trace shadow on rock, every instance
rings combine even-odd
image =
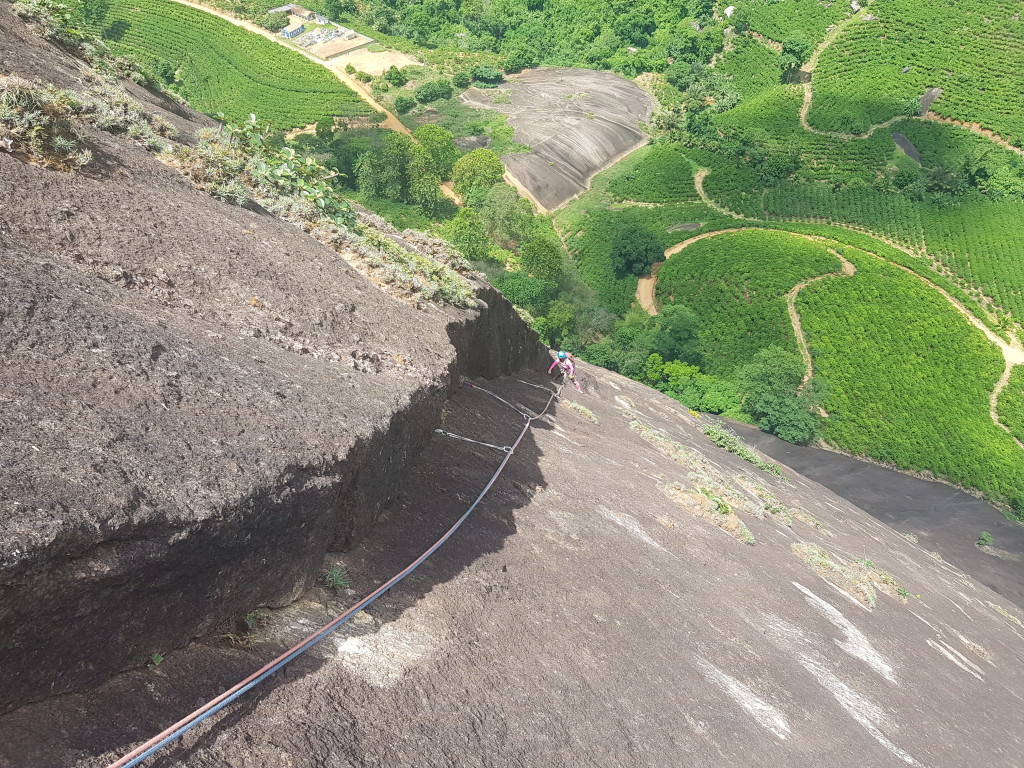
[[[526,420],[512,407],[487,393],[491,393],[532,414],[543,409],[555,387],[540,374],[478,382],[480,388],[461,387],[442,409],[442,430],[480,442],[474,443],[436,433],[414,464],[395,500],[382,509],[371,533],[350,551],[329,553],[325,562],[343,561],[353,579],[353,591],[337,600],[324,599],[325,589],[314,589],[296,603],[279,611],[265,610],[271,626],[259,632],[261,640],[250,648],[225,645],[225,634],[216,632],[171,655],[157,667],[126,672],[93,690],[25,706],[0,719],[5,738],[0,748],[0,768],[30,765],[73,765],[83,768],[99,768],[241,680],[386,581],[420,555],[459,519],[486,485],[506,454],[500,448],[514,443]],[[538,468],[539,449],[528,431],[486,497],[445,546],[371,607],[374,632],[396,619],[438,585],[450,580],[482,556],[500,551],[508,537],[516,533],[514,511],[526,505],[545,482]],[[369,633],[365,623],[351,622],[220,713],[170,747],[152,765],[179,766],[238,721],[250,716],[263,697],[280,685],[300,679],[338,660],[338,642]],[[337,532],[320,531],[339,545],[345,541]],[[542,420],[535,420],[534,428],[551,428]]]

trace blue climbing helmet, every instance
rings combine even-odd
[[[557,354],[558,359],[561,360],[565,360],[567,357],[567,353],[564,351],[559,351]]]

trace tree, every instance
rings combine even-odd
[[[455,217],[444,223],[440,230],[441,236],[449,242],[468,259],[476,261],[485,260],[488,256],[491,244],[484,225],[479,215],[470,208],[460,208]]]
[[[441,99],[446,99],[451,97],[453,92],[452,85],[450,81],[446,79],[439,79],[423,83],[415,88],[413,93],[417,101],[421,103],[429,103]]]
[[[323,0],[324,14],[334,22],[357,12],[357,8],[355,0]]]
[[[471,206],[482,202],[491,186],[502,180],[504,167],[499,157],[494,152],[480,147],[463,156],[453,165],[452,178],[455,191],[464,198],[467,205]]]
[[[490,187],[480,208],[480,213],[491,237],[497,245],[503,248],[513,248],[525,237],[533,226],[533,212],[528,202],[520,197],[515,189],[506,183],[500,182]]]
[[[504,78],[501,72],[495,68],[487,65],[477,65],[471,69],[470,74],[474,81],[481,82],[486,84],[495,85],[502,82]]]
[[[783,52],[790,68],[799,67],[809,59],[814,49],[814,43],[809,40],[802,34],[798,32],[791,32],[782,40]]]
[[[538,236],[531,239],[524,244],[520,252],[520,258],[524,268],[528,273],[542,279],[555,280],[563,273],[563,267],[564,253],[560,246],[547,237]]]
[[[454,144],[454,136],[452,132],[438,125],[428,124],[418,128],[413,132],[413,136],[420,145],[428,152],[434,163],[437,174],[443,179],[450,179],[455,162],[461,157],[462,151]]]
[[[654,342],[654,348],[664,359],[691,362],[699,358],[697,339],[700,322],[698,315],[694,311],[682,304],[668,304],[662,308],[661,313],[655,318],[656,332]]]
[[[556,288],[555,284],[528,275],[522,271],[515,272],[505,272],[495,277],[492,282],[515,306],[524,308],[536,316],[543,315],[551,295]]]
[[[365,152],[357,158],[355,168],[357,189],[363,194],[371,198],[381,199],[383,195],[383,186],[378,167],[374,160],[374,153]]]
[[[789,442],[804,444],[816,438],[821,430],[821,418],[815,412],[820,402],[820,389],[816,381],[809,381],[801,392],[800,388],[805,371],[804,362],[800,355],[777,346],[770,346],[758,352],[750,363],[742,367],[737,374],[737,385],[742,397],[743,408],[756,419],[761,428]]]
[[[546,340],[549,346],[556,347],[566,346],[565,341],[569,339],[575,326],[575,307],[569,302],[558,300],[554,300],[549,303],[546,318]]]
[[[399,114],[404,114],[411,110],[417,103],[414,98],[404,94],[400,94],[394,97],[394,105],[395,111]]]
[[[258,25],[272,32],[278,32],[288,26],[289,22],[289,17],[287,13],[283,12],[267,13],[257,21]]]
[[[502,67],[506,73],[515,73],[527,68],[535,67],[540,63],[541,55],[535,44],[529,40],[521,37],[514,39],[506,38],[503,42],[501,49],[503,56]]]
[[[622,41],[628,45],[639,47],[646,46],[650,40],[650,35],[654,32],[656,25],[654,13],[652,9],[634,5],[630,10],[617,14],[612,24],[613,31]]]
[[[436,171],[435,164],[427,150],[423,146],[414,144],[409,148],[408,157],[408,201],[419,206],[426,215],[431,216],[435,214],[441,199],[440,185],[441,180]]]
[[[384,79],[393,86],[398,87],[404,86],[408,81],[408,77],[400,70],[396,66],[392,65],[383,75]]]
[[[317,122],[316,125],[315,134],[318,139],[325,142],[330,142],[333,136],[334,128],[335,128],[333,119],[324,119]]]
[[[643,227],[633,224],[627,224],[618,230],[612,240],[610,254],[612,266],[620,278],[630,275],[642,275],[649,271],[653,263],[663,258],[664,250],[654,233]]]
[[[452,80],[454,87],[461,89],[467,88],[471,82],[471,77],[466,71],[460,71],[452,74]]]
[[[377,165],[382,187],[382,198],[397,201],[407,201],[409,179],[408,174],[408,164],[410,152],[414,144],[407,135],[396,132],[389,132],[384,138]]]

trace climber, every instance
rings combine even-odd
[[[556,353],[552,351],[554,359],[548,371],[550,375],[557,365],[561,373],[571,381],[572,381],[577,391],[582,391],[580,386],[575,376],[575,366],[573,356],[569,353],[560,350]]]

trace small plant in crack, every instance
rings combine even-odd
[[[321,578],[322,584],[328,588],[336,591],[351,586],[351,580],[346,568],[337,566],[328,570]]]

